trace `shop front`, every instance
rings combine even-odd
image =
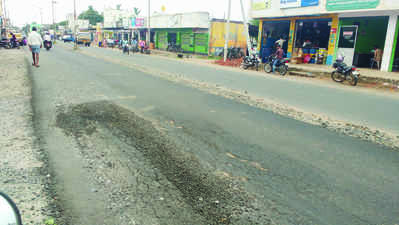
[[[315,17],[293,17],[289,18],[265,20],[261,23],[260,54],[263,60],[276,51],[276,46],[280,44],[286,54],[287,58],[291,58],[293,63],[302,64],[300,63],[313,64],[332,64],[336,41],[336,37],[338,26],[338,17],[334,14],[331,15]]]
[[[345,56],[345,63],[359,67],[381,69],[381,62],[387,34],[387,30],[389,17],[385,16],[376,16],[374,17],[341,18],[339,24],[340,24],[339,29],[338,45],[336,53],[337,55]]]
[[[399,72],[399,43],[398,39],[399,33],[399,19],[397,19],[397,22],[395,32],[393,48],[393,54],[391,59],[391,63],[390,66],[389,71],[395,72]]]

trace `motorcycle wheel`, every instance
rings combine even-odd
[[[332,72],[331,76],[332,80],[336,81],[334,82],[342,83],[344,80],[343,75],[342,75],[336,71],[335,71],[333,72]]]
[[[267,73],[271,73],[273,69],[271,65],[269,64],[271,63],[266,63],[264,66],[264,71]]]
[[[348,76],[350,77],[349,80],[350,78],[349,82],[352,86],[356,86],[358,82],[358,77],[354,76],[352,73]]]
[[[279,67],[279,73],[281,76],[285,76],[286,75],[288,71],[288,67],[285,65],[283,65]]]

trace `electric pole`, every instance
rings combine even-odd
[[[76,0],[74,0],[74,25],[73,23],[74,27],[74,49],[76,50],[78,49],[77,42],[76,37],[77,39],[77,32],[76,27],[77,29],[76,21],[77,23],[76,8]]]
[[[230,25],[231,9],[231,0],[228,0],[228,14],[226,26],[225,31],[225,38],[224,55],[224,62],[226,62],[227,58],[228,49],[228,45],[230,37]]]
[[[244,7],[243,2],[244,1],[240,0],[241,6],[242,14],[244,25],[244,32],[246,33],[247,43],[248,51],[249,55],[254,54],[256,53],[254,51],[253,53],[252,44],[250,38],[249,32],[248,25],[247,17],[246,16]]]
[[[57,27],[55,23],[55,4],[58,3],[54,0],[51,1],[52,5],[52,14],[53,20],[54,36],[54,40],[55,38],[54,42],[56,39],[57,33]]]
[[[148,28],[147,35],[147,42],[148,46],[150,44],[151,36],[150,19],[150,15],[151,7],[150,9],[151,5],[150,0],[148,0],[148,15],[147,30]]]

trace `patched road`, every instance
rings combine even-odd
[[[32,76],[34,81],[34,104],[43,146],[49,153],[51,166],[56,176],[57,184],[55,188],[66,216],[61,219],[70,224],[331,224],[398,224],[399,198],[397,190],[399,186],[399,153],[368,142],[345,136],[288,118],[156,77],[151,75],[151,68],[145,72],[97,58],[86,56],[68,49],[57,47],[49,52],[41,52],[41,69],[33,68]],[[145,60],[151,65],[152,56],[131,56],[125,60]],[[181,65],[181,70],[189,70],[188,65]],[[116,59],[111,55],[103,54],[105,58]],[[176,68],[179,64],[170,64]]]

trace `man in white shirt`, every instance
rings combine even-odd
[[[38,33],[37,32],[37,28],[35,27],[33,27],[31,32],[28,37],[28,45],[32,54],[33,61],[32,65],[36,67],[39,67],[39,58],[40,48],[42,48],[42,45],[43,41],[40,34]]]
[[[44,44],[46,48],[46,44],[49,43],[50,43],[50,49],[52,46],[52,39],[49,33],[47,31],[46,34],[44,36]]]

